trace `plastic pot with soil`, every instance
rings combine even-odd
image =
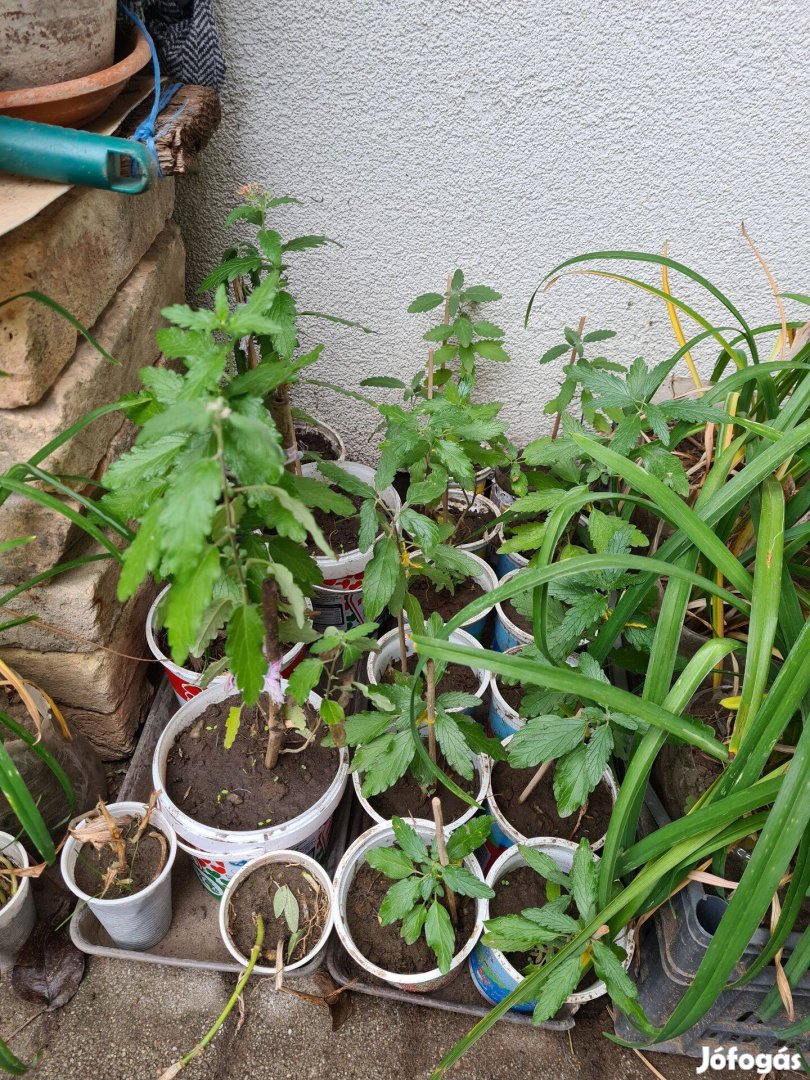
[[[457,976],[482,931],[483,899],[465,895],[457,895],[454,921],[445,908],[447,896],[430,901],[430,906],[441,904],[444,914],[426,909],[411,917],[411,925],[395,921],[390,898],[386,909],[386,897],[397,882],[379,868],[389,858],[393,864],[386,868],[400,874],[400,880],[410,880],[405,862],[398,871],[394,864],[401,859],[393,822],[375,825],[355,840],[342,857],[334,875],[335,925],[342,944],[353,961],[369,974],[401,990],[422,993],[439,989]],[[477,881],[476,891],[486,896],[482,871],[472,853],[458,859],[455,846],[466,847],[460,834],[444,834],[447,858]],[[452,931],[452,942],[442,965],[422,932],[429,918],[431,925],[442,926]],[[410,819],[406,823],[416,834],[429,855],[435,854],[436,825],[428,820]],[[366,858],[378,849],[393,849],[389,856],[371,856],[376,868]],[[410,856],[401,853],[413,865],[419,863],[419,853],[409,846]],[[395,895],[409,891],[408,884],[399,887]],[[478,839],[471,831],[467,839],[475,845]],[[415,887],[413,903],[419,906]]]
[[[497,587],[498,580],[493,568],[478,555],[472,552],[464,552],[467,557],[475,562],[477,569],[476,573],[456,584],[454,590],[440,589],[424,575],[417,576],[409,582],[408,591],[418,602],[426,616],[434,612],[438,613],[444,623],[448,622],[467,605]],[[489,634],[489,619],[495,605],[491,605],[481,614],[473,616],[460,627],[486,647]],[[411,553],[411,559],[418,563],[420,552]]]
[[[28,856],[23,845],[6,832],[0,832],[0,975],[7,975],[12,969],[16,958],[32,931],[36,918],[36,911],[29,877],[13,874],[13,869],[26,869],[30,866]]]
[[[168,931],[172,917],[171,875],[177,848],[175,833],[167,816],[151,803],[123,802],[105,807],[103,803],[73,827],[62,851],[61,872],[67,887],[93,912],[117,947],[145,951],[162,939]]]
[[[495,549],[501,544],[501,535],[500,512],[493,502],[481,494],[465,493],[462,489],[451,486],[447,494],[447,507],[441,502],[431,515],[440,523],[447,522],[453,526],[454,532],[445,542],[463,551],[478,555],[492,565]]]
[[[359,548],[360,523],[358,516],[343,517],[321,510],[314,510],[314,517],[335,555],[334,560],[313,552],[323,577],[323,585],[315,587],[313,601],[315,613],[314,626],[321,631],[331,624],[344,631],[365,622],[361,593],[365,569],[373,555],[373,545],[363,552]],[[374,488],[374,470],[361,464],[349,461],[341,461],[339,468]],[[393,487],[388,487],[378,496],[395,515],[400,508],[400,499]],[[317,463],[313,462],[303,466],[303,476],[318,477]],[[359,510],[361,500],[358,496],[347,495]]]
[[[219,636],[212,644],[204,657],[189,656],[186,662],[196,666],[188,667],[175,664],[163,649],[168,649],[165,634],[160,628],[160,611],[171,586],[167,586],[156,598],[149,610],[146,622],[146,639],[152,655],[162,666],[178,700],[181,704],[201,693],[201,684],[206,667],[221,660],[224,655],[224,636]],[[281,675],[286,677],[303,658],[306,645],[301,642],[296,642],[287,648],[282,657]],[[232,677],[227,671],[211,678],[208,687],[226,689],[232,686]]]
[[[224,944],[238,963],[246,967],[256,936],[257,916],[261,915],[265,931],[263,949],[254,970],[258,974],[303,976],[314,972],[320,965],[325,947],[334,924],[334,908],[332,882],[322,867],[309,856],[294,850],[281,850],[267,853],[251,860],[230,881],[219,909],[219,929]]]
[[[560,817],[553,787],[555,762],[550,763],[547,769],[513,767],[508,761],[494,762],[486,798],[487,807],[494,819],[490,840],[496,848],[505,848],[538,837],[555,837],[571,842],[587,839],[595,852],[602,847],[618,792],[617,786],[611,771],[606,769],[599,783],[579,810],[567,817]],[[506,751],[514,735],[510,736],[502,742]]]
[[[484,935],[474,949],[469,963],[472,980],[484,999],[493,1005],[500,1003],[523,982],[522,970],[532,964],[541,963],[578,932],[577,912],[571,880],[575,875],[575,860],[593,857],[585,844],[578,852],[578,845],[555,837],[537,837],[517,846],[509,847],[490,868],[486,880],[495,893],[494,897],[483,902]],[[535,998],[512,1007],[515,1012],[534,1013],[539,1003],[542,1015],[535,1015],[535,1022],[572,1015],[584,1004],[604,996],[608,988],[590,967],[583,975],[577,989],[567,996],[559,1009],[545,1008],[543,1000]],[[550,941],[548,929],[541,931],[536,945],[531,942],[532,921],[521,916],[524,910],[534,914],[540,923],[544,908],[554,909],[554,926],[560,931],[558,939]],[[611,949],[627,971],[633,956],[633,936],[622,929],[612,946],[600,941],[599,949]],[[547,889],[554,867],[566,875],[553,882],[560,897],[550,900]],[[598,965],[598,949],[594,949],[593,962]],[[563,931],[566,920],[570,920],[570,931]],[[542,862],[532,857],[535,852],[539,852]]]
[[[343,462],[346,457],[346,448],[341,436],[335,429],[318,418],[310,417],[295,419],[294,428],[297,448],[301,452],[304,462],[319,458],[330,461]]]
[[[506,652],[532,643],[534,639],[532,628],[531,618],[527,610],[519,611],[520,599],[516,597],[509,600],[502,601],[495,605],[496,617],[494,636],[494,647],[497,651]],[[520,567],[509,571],[501,578],[499,584],[504,584],[515,579],[520,571]]]
[[[521,715],[522,700],[526,691],[520,684],[510,682],[502,676],[492,674],[490,685],[490,707],[488,717],[490,729],[497,738],[504,740],[521,728],[526,722],[526,718]],[[507,655],[519,656],[526,650],[526,645],[519,645],[506,650]],[[575,653],[566,661],[571,667],[576,667],[577,657]]]
[[[186,702],[169,721],[157,744],[152,764],[153,783],[160,793],[159,804],[194,860],[202,883],[219,896],[232,876],[247,860],[270,851],[293,848],[318,858],[326,852],[332,819],[346,786],[349,764],[347,749],[320,746],[320,736],[305,735],[293,727],[285,727],[277,763],[269,768],[264,763],[269,734],[261,705],[247,708],[238,693],[214,686]],[[319,697],[312,692],[301,713],[310,733],[318,730]]]

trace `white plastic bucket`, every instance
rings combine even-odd
[[[17,956],[31,933],[36,919],[36,913],[30,878],[26,877],[18,877],[15,894],[0,910],[0,975],[8,974],[12,969]],[[14,865],[19,868],[24,869],[29,867],[29,860],[23,845],[8,833],[0,831],[0,853]]]
[[[185,703],[169,721],[157,742],[152,764],[153,787],[160,792],[158,803],[184,844],[182,848],[192,856],[199,877],[205,887],[215,895],[221,896],[231,877],[248,859],[270,851],[293,848],[309,855],[322,855],[326,850],[333,816],[345,789],[348,777],[349,761],[347,749],[341,747],[338,768],[330,786],[308,810],[289,821],[262,829],[235,831],[215,828],[196,821],[184,813],[171,800],[165,792],[166,765],[169,753],[178,735],[192,725],[208,706],[232,698],[235,705],[242,699],[238,693],[213,686]],[[320,703],[318,695],[310,694],[310,702],[317,709]]]
[[[375,685],[380,683],[384,674],[389,667],[398,665],[400,656],[398,629],[393,629],[379,638],[379,650],[368,654],[367,663],[367,675],[369,683]],[[483,650],[481,643],[465,630],[458,630],[451,633],[449,638],[451,642]],[[490,673],[484,669],[474,669],[480,684],[474,693],[483,700],[491,680]],[[410,657],[415,651],[407,622],[405,631],[406,653]],[[459,711],[450,708],[450,712]]]
[[[331,624],[341,630],[347,630],[365,621],[361,594],[364,571],[373,554],[373,546],[362,552],[356,549],[332,559],[319,555],[314,556],[324,578],[322,586],[315,587],[313,595],[313,606],[315,611],[314,626],[321,631]],[[373,487],[375,472],[370,467],[350,461],[340,461],[340,468]],[[401,504],[399,497],[393,487],[387,487],[379,496],[392,511],[397,512]],[[319,476],[316,462],[303,465],[303,475],[313,477]]]
[[[482,494],[474,494],[471,507],[489,511],[496,515],[496,520],[476,539],[469,542],[454,545],[458,550],[479,555],[493,566],[495,549],[502,543],[500,511],[493,501]],[[451,509],[462,511],[467,507],[469,495],[465,495],[459,487],[450,486],[448,496],[448,502]]]
[[[238,871],[227,886],[219,912],[219,928],[222,939],[229,952],[240,965],[246,967],[249,961],[236,947],[228,931],[229,906],[235,892],[250,874],[263,865],[279,863],[297,863],[314,878],[326,892],[329,902],[329,913],[321,935],[304,957],[293,963],[284,966],[284,975],[306,976],[312,973],[320,967],[324,950],[334,924],[335,903],[332,882],[325,870],[314,859],[296,850],[279,850],[264,854],[250,861]],[[257,962],[253,969],[256,974],[275,975],[276,967],[263,965]]]
[[[492,479],[490,485],[489,497],[498,508],[500,513],[508,511],[516,499],[515,495],[505,490],[498,482],[496,474],[493,473]]]
[[[145,627],[147,642],[152,655],[162,666],[179,702],[182,704],[200,693],[200,674],[175,664],[163,653],[157,642],[155,631],[155,625],[158,606],[169,591],[170,586],[166,586],[157,597],[149,609]],[[282,655],[282,675],[287,676],[304,657],[305,643],[296,643]],[[226,688],[230,678],[226,673],[213,678],[208,686]]]
[[[494,635],[494,647],[496,651],[507,652],[520,646],[524,646],[533,642],[533,635],[520,627],[505,614],[503,603],[495,604],[496,620]],[[515,569],[506,574],[501,580],[499,584],[504,584],[517,576],[519,570]]]
[[[466,551],[465,555],[475,563],[478,569],[471,577],[482,589],[486,593],[490,592],[498,586],[499,582],[494,570],[487,562],[474,552]],[[495,605],[491,605],[480,615],[474,616],[463,623],[461,628],[481,643],[487,624],[487,620]],[[411,557],[417,559],[421,553],[417,549]],[[426,617],[431,613],[425,612]]]
[[[486,794],[486,802],[488,811],[494,818],[490,833],[491,844],[496,848],[508,848],[513,845],[530,842],[534,838],[526,837],[513,826],[500,809],[492,786],[493,780],[491,773],[490,784]],[[600,783],[607,786],[614,806],[618,795],[618,789],[612,771],[608,768],[603,773]],[[604,833],[599,839],[590,841],[591,850],[597,851],[603,847],[605,839]],[[502,741],[502,745],[507,750],[512,737],[511,735]],[[551,777],[547,776],[542,782],[550,781]]]
[[[471,955],[469,965],[471,977],[480,994],[492,1005],[500,1004],[525,978],[511,963],[505,953],[479,942]],[[570,872],[577,844],[558,838],[539,837],[524,842],[530,847],[541,851],[550,857],[564,873]],[[499,857],[489,870],[486,879],[491,888],[496,889],[498,881],[508,872],[526,864],[517,847],[512,845]],[[606,992],[605,983],[598,981],[586,989],[569,995],[557,1016],[571,1016],[584,1004],[602,997]],[[626,950],[627,955],[621,966],[628,970],[634,951],[633,937],[623,929],[614,940]],[[513,1012],[532,1013],[536,1004],[536,998],[513,1007]],[[490,900],[483,900],[484,912],[482,918],[485,923],[489,918]]]
[[[346,448],[341,436],[338,431],[319,418],[312,417],[312,420],[297,420],[294,425],[297,440],[306,430],[314,430],[324,436],[335,454],[334,461],[340,463],[346,459]]]
[[[521,718],[519,714],[506,700],[502,693],[499,683],[499,676],[492,675],[490,683],[490,699],[489,724],[493,735],[503,741],[525,724],[525,719]],[[509,655],[520,655],[525,646],[519,645],[506,650]]]
[[[82,845],[71,835],[66,841],[61,856],[61,873],[68,887],[80,900],[84,901],[118,948],[148,950],[165,936],[171,923],[172,913],[171,872],[177,852],[176,838],[170,820],[156,807],[150,815],[149,824],[157,827],[168,839],[169,853],[165,864],[157,878],[142,890],[132,895],[115,899],[102,899],[89,896],[78,887],[74,878],[74,867]],[[137,802],[121,802],[110,805],[108,809],[114,820],[118,820],[125,815],[142,816],[147,808],[145,804]]]
[[[358,868],[364,862],[366,853],[376,847],[392,846],[394,842],[393,830],[389,822],[375,825],[356,839],[343,855],[334,875],[335,925],[342,944],[356,964],[373,976],[403,991],[422,993],[438,989],[451,981],[459,974],[462,966],[474,947],[482,931],[484,906],[481,900],[476,900],[476,921],[472,934],[459,953],[454,956],[449,971],[444,975],[437,967],[425,973],[404,974],[388,971],[372,963],[359,950],[353,941],[346,916],[349,891]],[[433,823],[422,819],[410,819],[409,823],[426,842],[430,843],[435,834]],[[483,875],[475,857],[471,855],[464,858],[464,866],[482,881]]]

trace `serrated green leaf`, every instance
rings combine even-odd
[[[478,877],[464,867],[450,864],[442,868],[442,878],[450,889],[455,893],[473,898],[491,898],[495,895],[494,890]]]
[[[430,905],[424,927],[426,941],[436,957],[439,969],[443,974],[450,970],[455,948],[455,936],[452,924],[448,912],[438,900],[434,900]]]
[[[494,819],[488,815],[477,816],[460,826],[451,833],[447,840],[447,848],[448,858],[454,862],[459,861],[483,845],[489,836],[492,823]]]
[[[386,537],[381,537],[374,544],[373,555],[364,572],[362,591],[364,609],[368,617],[375,620],[381,615],[394,594],[394,590],[401,573],[400,557],[397,541]]]
[[[522,915],[513,915],[492,918],[485,923],[485,933],[482,938],[482,943],[487,946],[498,949],[505,953],[529,951],[537,947],[554,941],[560,936],[556,931],[547,929]]]
[[[303,660],[293,669],[288,678],[288,690],[299,705],[303,705],[308,699],[310,694],[318,683],[323,671],[323,662],[315,658],[310,657]]]
[[[435,729],[436,737],[443,755],[451,768],[469,781],[473,778],[474,770],[468,747],[460,730],[453,718],[442,710],[437,710],[435,722]]]
[[[586,839],[582,839],[577,846],[570,874],[570,893],[573,899],[580,917],[588,921],[593,917],[596,911],[596,907],[598,880],[598,870],[591,851],[589,843]]]
[[[544,762],[561,757],[582,744],[588,725],[588,721],[578,717],[568,717],[549,715],[535,716],[516,732],[509,743],[508,752],[510,764],[515,768],[529,768],[537,766]]]
[[[236,683],[243,696],[245,703],[250,706],[256,703],[263,688],[267,664],[262,649],[264,634],[264,627],[260,610],[255,605],[241,604],[235,608],[229,622],[227,633],[227,651]]]
[[[368,864],[388,877],[397,880],[404,879],[414,874],[415,869],[411,860],[404,852],[395,847],[376,847],[367,852],[365,857]]]
[[[543,986],[533,1013],[532,1021],[536,1025],[542,1023],[556,1015],[569,996],[577,989],[583,973],[581,958],[577,955],[563,963],[550,974]]]
[[[429,858],[427,846],[414,828],[395,815],[392,819],[392,827],[397,844],[408,857],[415,863],[427,862]]]
[[[385,926],[403,919],[415,906],[420,894],[421,880],[419,876],[413,874],[395,882],[388,890],[380,906],[379,915],[381,925]]]
[[[500,342],[492,340],[482,340],[474,343],[473,348],[476,354],[484,359],[492,361],[508,362],[511,358]]]
[[[465,289],[462,294],[462,299],[466,302],[472,302],[476,303],[496,301],[502,298],[502,294],[490,287],[483,285],[474,285]]]
[[[441,293],[430,293],[422,294],[413,300],[407,309],[408,313],[418,313],[432,310],[441,305],[444,301],[444,297]]]
[[[528,845],[518,845],[519,851],[526,864],[547,881],[560,886],[568,891],[570,887],[569,878],[557,865],[551,857],[544,852]]]
[[[172,656],[176,663],[183,663],[197,641],[203,618],[211,602],[215,585],[220,575],[220,550],[212,545],[207,545],[199,555],[190,571],[175,577],[168,594],[165,611],[165,619]]]
[[[424,904],[417,904],[403,917],[401,931],[401,935],[407,945],[412,945],[418,940],[424,926],[427,914],[427,910]],[[422,879],[422,881],[428,881],[429,884],[429,879]]]

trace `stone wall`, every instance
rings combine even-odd
[[[77,187],[2,240],[4,255],[0,268],[0,298],[35,289],[52,297],[78,318],[118,364],[112,365],[64,319],[35,300],[22,299],[0,310],[0,367],[8,376],[0,380],[0,472],[31,455],[90,410],[137,388],[139,369],[159,361],[154,332],[163,324],[160,309],[184,298],[185,254],[178,228],[170,220],[174,203],[174,179],[163,180],[141,196],[131,197]],[[128,754],[151,695],[143,627],[155,589],[145,588],[124,606],[116,600],[117,563],[106,559],[65,572],[20,595],[4,609],[3,616],[36,613],[39,620],[0,633],[0,656],[21,674],[42,686],[106,759]],[[14,495],[0,507],[0,541],[28,535],[35,540],[0,556],[0,595],[32,575],[98,550],[81,530],[59,514]],[[98,494],[92,483],[110,462],[132,444],[133,428],[118,412],[104,416],[53,453],[42,465],[50,472],[88,479],[82,490]]]

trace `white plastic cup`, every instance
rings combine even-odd
[[[499,582],[494,570],[483,558],[473,552],[466,551],[465,555],[476,564],[477,571],[471,574],[472,579],[486,594],[497,588]],[[490,605],[482,614],[472,617],[462,624],[461,628],[481,643],[487,624],[487,620],[495,605]],[[422,553],[415,551],[411,558],[417,558]]]
[[[300,432],[304,432],[308,429],[316,431],[323,435],[332,448],[335,455],[334,462],[341,463],[346,459],[346,449],[342,438],[338,431],[319,418],[313,417],[312,420],[299,420],[294,425],[297,438]]]
[[[0,910],[0,975],[8,974],[12,969],[17,956],[30,935],[36,921],[36,913],[30,877],[18,877],[15,894]],[[0,831],[0,853],[10,862],[18,868],[27,869],[30,864],[25,848],[8,833]]]
[[[82,845],[72,835],[66,840],[61,857],[61,872],[66,885],[80,900],[84,901],[117,946],[125,949],[148,950],[164,937],[170,927],[172,915],[171,871],[175,860],[177,848],[175,833],[169,820],[159,809],[153,808],[148,825],[157,827],[169,841],[169,851],[166,862],[157,878],[138,893],[116,899],[103,899],[90,896],[81,890],[75,882],[74,869]],[[109,806],[108,810],[116,822],[125,815],[143,816],[148,808],[141,802],[120,802]]]
[[[331,880],[326,872],[315,860],[299,851],[282,849],[261,855],[251,860],[239,870],[230,881],[224,894],[219,910],[219,928],[222,939],[229,952],[240,965],[246,968],[249,961],[236,947],[228,931],[229,906],[237,889],[256,869],[264,865],[280,863],[296,863],[314,877],[325,891],[329,901],[328,917],[320,936],[303,958],[293,963],[284,965],[284,974],[300,977],[311,974],[321,966],[324,950],[335,922],[335,910],[334,893]],[[255,974],[276,975],[275,967],[257,963],[252,970]]]
[[[367,675],[369,683],[373,685],[379,684],[388,668],[399,663],[399,630],[395,629],[383,635],[378,641],[379,649],[367,655]],[[449,638],[451,642],[483,650],[481,643],[465,630],[458,630],[451,633]],[[483,700],[491,680],[491,674],[484,669],[474,669],[480,684],[474,693]],[[415,651],[408,624],[406,622],[406,655],[411,656]],[[460,710],[450,709],[451,712]]]
[[[508,848],[513,845],[526,843],[536,838],[526,837],[515,828],[504,814],[498,804],[497,797],[493,789],[494,770],[491,770],[490,785],[486,794],[486,801],[487,809],[494,819],[490,833],[490,843],[496,848]],[[603,773],[600,782],[607,786],[614,806],[618,795],[618,789],[612,771],[608,768]],[[590,842],[591,849],[596,852],[603,847],[606,833],[599,838]],[[503,748],[508,750],[509,745],[513,736],[511,735],[502,741]],[[548,775],[543,782],[550,781]]]
[[[362,586],[365,569],[373,554],[373,545],[363,552],[357,549],[344,553],[333,560],[317,553],[315,558],[323,576],[323,585],[315,587],[313,594],[314,622],[316,629],[322,630],[331,624],[341,630],[346,630],[363,623],[365,619],[362,602]],[[341,469],[374,488],[375,471],[370,467],[354,462],[344,460],[339,463]],[[393,487],[389,487],[379,494],[384,503],[396,514],[402,502]],[[303,465],[303,475],[310,477],[319,477],[317,462]]]
[[[356,839],[343,855],[334,874],[335,926],[342,945],[356,964],[369,974],[403,991],[422,993],[436,990],[452,981],[460,972],[465,961],[473,949],[482,931],[484,909],[482,899],[475,900],[476,918],[474,929],[465,945],[453,958],[449,971],[444,974],[438,968],[422,973],[405,974],[388,971],[371,962],[359,951],[352,938],[347,919],[348,896],[356,873],[365,860],[366,853],[376,847],[392,846],[394,842],[393,828],[389,822],[375,825]],[[433,840],[435,833],[434,823],[423,819],[409,819],[409,823],[428,844]],[[483,881],[483,874],[474,855],[464,858],[464,866],[479,879]]]
[[[201,674],[177,665],[166,656],[158,645],[155,630],[156,615],[158,606],[169,591],[169,585],[156,598],[148,612],[145,629],[148,646],[153,656],[162,666],[180,704],[191,699],[201,692],[200,684]],[[286,677],[304,657],[305,644],[300,642],[295,644],[282,655],[282,675]],[[230,676],[223,673],[211,680],[209,686],[225,688],[228,684]]]
[[[242,701],[239,694],[220,687],[211,687],[183,704],[169,721],[157,742],[152,764],[153,787],[160,792],[158,804],[174,828],[194,862],[197,874],[204,886],[216,896],[222,895],[232,875],[241,868],[245,860],[274,850],[295,849],[310,855],[323,853],[326,849],[334,813],[340,802],[348,780],[349,758],[345,747],[340,749],[339,764],[334,778],[328,788],[308,810],[286,822],[260,829],[239,831],[220,829],[197,822],[177,807],[166,794],[165,780],[168,755],[177,738],[210,706],[232,698],[235,705]],[[321,699],[313,693],[308,701],[317,709]]]
[[[533,643],[533,635],[520,627],[506,615],[503,602],[495,604],[496,620],[494,636],[494,647],[496,651],[505,652]],[[499,582],[500,586],[515,578],[520,571],[516,569],[506,574]]]
[[[498,1004],[523,982],[524,977],[511,963],[506,954],[479,941],[470,957],[469,966],[472,980],[482,997],[492,1005]],[[569,841],[552,837],[538,837],[521,842],[549,856],[564,873],[570,872],[577,845]],[[517,847],[511,845],[493,864],[486,877],[487,884],[496,891],[500,879],[513,870],[526,864]],[[604,982],[598,981],[584,990],[577,991],[567,997],[564,1006],[557,1015],[571,1016],[584,1004],[602,997],[607,992]],[[616,936],[616,941],[628,954],[622,964],[627,971],[635,949],[632,935],[623,930]],[[513,1007],[511,1012],[532,1013],[536,1004],[536,998]],[[489,919],[490,901],[486,898],[482,901],[484,908],[483,923]]]

